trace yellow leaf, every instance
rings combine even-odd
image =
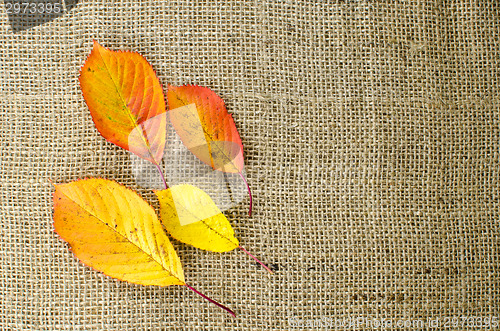
[[[183,184],[174,186],[168,189],[155,192],[160,202],[160,207],[161,221],[168,232],[175,238],[180,241],[201,249],[217,252],[223,252],[230,251],[239,247],[239,242],[234,236],[234,232],[229,222],[212,200],[209,195],[195,186]]]
[[[57,233],[70,244],[74,254],[85,264],[111,277],[137,284],[165,286],[172,285],[186,285],[181,263],[174,249],[164,231],[153,208],[137,194],[131,190],[113,181],[102,179],[87,179],[65,184],[55,185],[54,202],[54,226]]]

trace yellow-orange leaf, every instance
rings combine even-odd
[[[239,247],[239,242],[234,236],[234,232],[229,222],[212,200],[203,190],[191,185],[177,185],[168,189],[156,192],[160,203],[160,207],[161,221],[168,232],[175,238],[180,241],[201,249],[217,252],[224,252],[232,250]]]
[[[96,127],[103,137],[117,145],[132,152],[142,158],[157,164],[161,161],[165,145],[166,125],[165,102],[162,87],[151,65],[139,53],[129,52],[117,52],[109,50],[94,41],[94,47],[80,73],[80,82],[82,93],[90,111]]]
[[[85,264],[111,277],[137,284],[165,286],[172,285],[185,285],[182,266],[178,257],[163,229],[153,208],[137,194],[131,190],[113,181],[102,179],[88,179],[55,186],[54,201],[54,226],[57,233],[70,244],[74,254]]]

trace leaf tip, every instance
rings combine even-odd
[[[95,52],[99,52],[108,50],[110,50],[100,44],[97,40],[93,39],[93,48],[90,54],[89,53],[89,57],[95,53]]]
[[[95,49],[101,47],[102,47],[98,41],[94,39],[93,40],[93,48]]]

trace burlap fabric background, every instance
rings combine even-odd
[[[500,9],[496,0],[372,2],[179,0],[169,1],[80,2],[71,12],[42,25],[13,34],[4,7],[0,5],[0,151],[1,155],[0,330],[290,330],[289,319],[350,318],[359,317],[405,319],[500,315],[499,232],[500,121],[499,117]],[[224,98],[237,123],[245,146],[248,179],[255,196],[254,216],[247,218],[247,202],[227,213],[242,244],[278,271],[272,277],[240,251],[217,255],[176,243],[188,280],[200,290],[236,310],[237,320],[182,287],[143,287],[115,281],[79,263],[53,232],[50,178],[59,183],[89,176],[104,176],[136,188],[127,153],[104,140],[95,129],[81,95],[77,79],[79,69],[91,49],[92,38],[111,48],[139,51],[152,63],[163,84],[198,84],[211,87]],[[146,190],[139,190],[152,203],[156,199]]]

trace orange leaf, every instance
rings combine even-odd
[[[70,244],[74,254],[85,264],[109,276],[136,284],[165,286],[172,285],[185,285],[182,266],[176,253],[161,225],[153,208],[134,192],[115,182],[103,179],[88,179],[55,186],[54,201],[54,226],[57,233]]]
[[[151,65],[140,55],[134,52],[115,52],[103,47],[95,41],[93,49],[84,65],[81,69],[79,78],[82,92],[91,114],[96,127],[103,137],[113,143],[132,152],[142,158],[158,164],[162,158],[165,145],[166,125],[165,102],[162,87]]]
[[[227,111],[223,100],[216,94],[208,88],[197,86],[169,86],[167,94],[169,109],[169,117],[176,131],[187,148],[202,161],[216,170],[234,173],[240,173],[244,167],[243,152],[243,146],[232,116]]]
[[[187,85],[178,87],[169,86],[167,94],[169,109],[168,115],[173,126],[183,143],[197,158],[214,169],[219,171],[239,174],[247,186],[250,198],[250,207],[249,211],[251,215],[252,203],[252,198],[250,189],[242,173],[244,167],[243,146],[232,116],[228,113],[223,100],[213,91],[205,87]]]

